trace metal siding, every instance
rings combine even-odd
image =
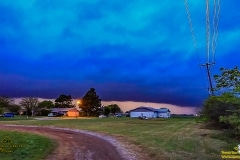
[[[148,118],[156,118],[156,114],[153,112],[130,112],[130,117],[135,118],[143,116],[146,116]]]
[[[137,108],[133,110],[131,111],[133,112],[153,112],[153,110],[152,109],[140,107],[141,108]]]
[[[166,113],[159,113],[158,116],[159,117],[169,118],[170,117],[170,113],[168,112]]]

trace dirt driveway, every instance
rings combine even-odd
[[[28,126],[10,125],[0,125],[0,129],[15,131],[28,132],[37,134],[44,135],[57,141],[59,146],[45,159],[48,160],[133,160],[146,159],[146,157],[140,154],[140,149],[126,142],[121,142],[115,138],[102,134],[84,131],[72,129],[51,127]]]

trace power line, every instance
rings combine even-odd
[[[201,77],[203,85],[205,86],[204,78],[203,77],[203,73],[201,68],[201,64],[200,60],[199,55],[197,44],[196,38],[195,35],[192,21],[190,12],[189,5],[187,0],[184,0],[185,4],[186,11],[189,25],[190,29],[193,42],[193,43],[197,57],[198,65],[200,69]]]
[[[210,95],[214,95],[213,91],[212,76],[210,71],[212,66],[215,64],[215,56],[217,41],[218,32],[218,28],[220,9],[220,0],[214,0],[214,10],[213,23],[213,27],[212,44],[212,55],[210,58],[210,42],[211,38],[210,31],[210,15],[209,0],[206,0],[206,53],[207,57],[206,62],[204,65],[201,66],[206,66],[208,79],[209,79],[209,86],[210,84],[209,93]]]
[[[209,18],[210,20],[209,12],[210,8],[209,10],[209,0],[206,0],[206,62],[209,63],[210,58],[209,53],[210,55],[210,25],[209,20],[210,22]]]
[[[209,0],[206,0],[206,63],[201,66],[205,66],[207,71],[207,75],[209,82],[210,87],[209,90],[209,95],[213,95],[213,89],[212,80],[212,76],[210,70],[212,64],[213,66],[213,63],[210,63],[210,15]]]
[[[215,94],[213,92],[213,88],[211,70],[212,67],[215,63],[215,58],[217,42],[218,34],[218,29],[220,10],[220,0],[214,0],[214,7],[213,26],[213,33],[211,38],[211,34],[210,15],[210,5],[209,0],[206,0],[206,63],[201,65],[201,66],[205,66],[207,71],[207,75],[210,87],[209,90],[209,94],[211,95]],[[189,1],[185,0],[185,3],[187,14],[189,24],[195,49],[197,54],[199,65],[200,63],[197,47],[196,39],[194,33],[192,22],[191,18],[190,13],[188,2]],[[210,49],[211,47],[212,54],[210,54]],[[211,39],[213,41],[210,43]]]
[[[189,8],[188,2],[189,1],[185,0],[185,4],[188,20],[190,29],[192,37],[194,47],[198,58],[199,60],[198,49],[197,44],[194,32],[194,30],[192,22]]]
[[[218,27],[219,23],[220,7],[220,0],[214,0],[214,10],[213,25],[213,30],[212,45],[212,58],[213,56],[212,62],[215,63],[215,56],[217,43],[218,35]]]
[[[213,25],[213,29],[212,33],[213,31],[212,42],[212,63],[215,63],[216,49],[217,46],[218,32],[219,19],[220,13],[220,0],[214,0],[214,13],[212,25]],[[212,74],[214,71],[214,65],[212,68]]]

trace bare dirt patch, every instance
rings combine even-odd
[[[58,144],[56,149],[45,159],[48,160],[70,160],[68,159],[75,160],[136,160],[147,159],[146,155],[140,154],[141,149],[131,144],[122,141],[118,141],[122,138],[114,138],[107,135],[91,132],[74,129],[61,128],[51,127],[29,126],[11,125],[0,125],[1,129],[14,131],[27,132],[43,135],[55,140]]]

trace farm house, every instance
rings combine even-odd
[[[52,116],[63,116],[78,117],[79,115],[79,111],[75,108],[53,108],[51,112],[52,114]]]
[[[165,118],[169,118],[170,116],[170,110],[166,108],[154,109],[156,108],[146,107],[139,107],[130,111],[130,117],[135,118],[139,117],[154,118],[160,118],[158,117]]]
[[[67,115],[69,117],[79,117],[79,111],[76,109],[70,109],[72,110],[68,110]]]
[[[53,108],[51,112],[52,113],[55,115],[66,115],[66,113],[70,110],[75,108]]]

